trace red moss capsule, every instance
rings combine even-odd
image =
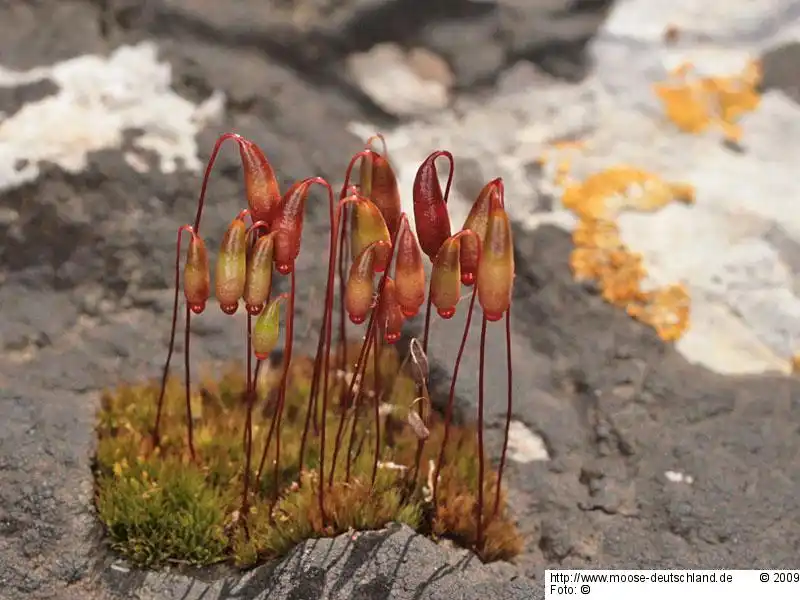
[[[254,326],[251,340],[254,354],[258,360],[266,360],[276,347],[279,339],[280,331],[280,303],[284,300],[284,296],[280,296],[268,304],[266,308],[259,316]]]
[[[407,219],[403,218],[401,222],[401,226],[396,239],[395,262],[396,295],[399,306],[404,316],[409,319],[417,314],[425,299],[425,272],[420,245],[409,225]]]
[[[444,156],[450,159],[452,179],[453,157],[448,151],[436,151],[427,157],[420,166],[417,172],[413,186],[413,204],[417,235],[423,252],[433,261],[442,244],[451,234],[451,227],[447,209],[446,198],[442,193],[435,162],[437,158]],[[446,190],[449,194],[450,179]]]
[[[395,282],[392,278],[387,276],[381,296],[380,305],[379,323],[383,333],[384,340],[389,344],[394,344],[401,338],[402,328],[405,319],[396,296],[396,287]]]
[[[234,314],[238,308],[239,300],[242,296],[245,288],[246,278],[246,224],[241,218],[236,218],[231,223],[225,233],[222,240],[216,266],[215,290],[217,299],[223,312],[229,315]]]
[[[494,199],[491,204],[485,241],[484,241],[480,267],[478,271],[477,284],[478,299],[487,320],[496,321],[500,319],[510,306],[514,275],[514,261],[512,232],[509,218],[502,205],[500,200]]]
[[[478,236],[465,236],[462,240],[460,260],[461,268],[461,280],[464,285],[473,285],[476,279],[480,257],[480,247],[485,239],[488,222],[489,209],[492,201],[499,202],[502,197],[502,178],[496,178],[485,185],[478,195],[461,230],[471,230]]]
[[[274,256],[277,270],[284,275],[290,273],[294,268],[294,264],[299,253],[304,219],[305,205],[311,185],[319,182],[319,178],[308,178],[292,185],[281,201],[277,215],[273,223],[272,230],[282,233],[275,240]]]
[[[454,236],[446,239],[442,245],[433,262],[431,285],[431,302],[435,306],[440,317],[447,319],[451,318],[456,312],[456,306],[460,299],[461,288],[460,273],[460,262],[459,258],[461,241],[459,237]]]
[[[200,236],[192,232],[184,268],[184,295],[189,308],[196,314],[202,313],[210,296],[210,276],[208,252],[204,242]]]
[[[375,242],[385,242],[375,247],[374,266],[375,272],[379,273],[384,271],[388,266],[391,248],[390,241],[390,233],[383,216],[377,206],[370,200],[362,196],[353,204],[351,226],[351,246],[353,259],[364,251],[366,247]]]
[[[356,325],[364,322],[369,311],[372,307],[374,290],[373,280],[374,274],[374,248],[379,243],[374,243],[366,248],[356,257],[351,265],[345,291],[345,308],[351,321]]]
[[[261,313],[271,291],[273,260],[273,254],[275,233],[272,232],[259,238],[248,254],[247,259],[246,281],[243,296],[247,312],[252,315],[257,315]]]
[[[402,210],[399,190],[395,174],[387,158],[376,152],[368,150],[362,159],[360,167],[361,183],[361,192],[375,203],[382,215],[392,239],[394,239],[399,227]]]
[[[274,172],[270,164],[258,146],[251,141],[242,139],[239,143],[240,155],[243,167],[246,196],[251,215],[254,221],[263,221],[269,226],[272,222],[278,209],[281,198],[279,186]]]

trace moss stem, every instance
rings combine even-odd
[[[478,460],[477,519],[476,549],[480,553],[483,548],[484,526],[484,486],[485,468],[484,445],[484,402],[485,356],[485,348],[487,324],[487,319],[483,315],[482,320],[480,341],[479,378],[479,385],[477,417]]]
[[[467,316],[452,375],[447,403],[445,411],[442,440],[434,473],[432,495],[434,507],[437,506],[438,481],[444,461],[453,414],[456,384],[465,347],[469,336],[469,332],[475,303],[476,295],[475,289],[473,289],[468,309]]]

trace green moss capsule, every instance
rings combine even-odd
[[[246,280],[243,296],[246,309],[250,315],[257,315],[261,313],[271,293],[275,233],[270,233],[258,239],[253,247],[249,252],[247,258]]]
[[[246,224],[241,218],[236,218],[231,223],[225,233],[222,240],[216,266],[215,293],[221,309],[224,313],[231,315],[237,312],[239,301],[244,292],[246,281]]]
[[[440,317],[444,319],[452,318],[456,311],[456,306],[460,299],[461,286],[460,271],[460,237],[452,236],[444,241],[434,259],[431,280],[431,302],[435,306]]]
[[[254,326],[251,340],[254,354],[258,360],[266,360],[276,347],[280,336],[280,304],[285,298],[281,296],[269,303],[266,308],[258,317]]]

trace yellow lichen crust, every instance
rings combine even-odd
[[[244,463],[245,385],[243,367],[232,367],[212,377],[206,376],[191,396],[194,417],[196,462],[191,461],[186,444],[185,399],[180,380],[170,381],[166,393],[159,449],[153,450],[151,436],[159,388],[158,383],[119,387],[104,394],[97,429],[96,500],[99,516],[106,527],[113,547],[137,565],[154,566],[169,563],[204,565],[229,560],[243,567],[283,555],[302,540],[355,530],[378,529],[391,522],[401,522],[433,537],[447,537],[469,546],[477,540],[475,513],[478,465],[475,429],[471,425],[452,426],[437,495],[437,506],[432,506],[431,477],[443,434],[442,419],[435,413],[426,416],[429,434],[421,456],[419,474],[414,469],[418,440],[407,418],[414,402],[415,383],[392,348],[383,348],[380,363],[382,387],[380,410],[381,452],[375,485],[371,486],[375,439],[374,421],[373,370],[368,369],[363,379],[354,441],[351,479],[345,482],[345,461],[355,408],[348,409],[333,486],[325,490],[325,521],[317,503],[320,423],[311,428],[303,466],[298,460],[313,367],[311,359],[295,357],[289,369],[287,394],[281,422],[281,456],[276,489],[274,438],[260,480],[253,485],[247,515],[241,514]],[[488,469],[485,480],[484,543],[480,555],[484,561],[512,558],[522,550],[521,538],[506,510],[504,495],[494,517],[495,473]],[[269,368],[264,364],[258,384],[258,399],[253,416],[253,463],[249,482],[254,482],[271,419],[277,405],[281,366]],[[341,412],[338,407],[339,390],[351,380],[351,374],[333,370],[330,374],[329,414],[326,423],[326,481],[328,477]]]
[[[678,285],[647,292],[643,291],[642,284],[647,274],[640,255],[629,250],[621,240],[615,218],[622,210],[655,211],[675,200],[689,204],[694,202],[694,190],[687,184],[667,182],[655,175],[634,167],[623,165],[613,167],[592,175],[583,182],[570,184],[564,192],[563,205],[578,216],[579,221],[573,233],[575,248],[570,257],[570,265],[576,279],[596,282],[604,299],[613,305],[625,308],[629,315],[653,327],[664,341],[673,341],[680,337],[689,325],[689,298],[685,287]]]
[[[670,73],[670,80],[654,84],[654,91],[663,104],[667,118],[680,129],[688,133],[701,133],[713,126],[719,127],[727,139],[734,142],[740,142],[742,134],[741,129],[737,122],[744,113],[755,110],[759,106],[760,98],[758,89],[762,78],[762,68],[760,62],[754,60],[749,62],[740,75],[727,77],[691,77],[693,66],[686,62]]]
[[[596,283],[604,300],[625,310],[631,316],[653,327],[664,341],[678,340],[689,326],[690,306],[688,293],[684,286],[676,285],[645,292],[641,286],[647,274],[641,255],[630,250],[621,239],[616,219],[622,211],[654,212],[675,201],[687,204],[695,203],[695,189],[689,184],[667,181],[652,173],[629,165],[616,165],[591,175],[581,182],[569,180],[569,160],[562,156],[553,157],[548,152],[539,158],[541,164],[557,159],[556,184],[563,187],[562,204],[577,216],[578,221],[573,233],[574,248],[570,256],[570,266],[576,280]],[[568,146],[553,144],[554,151],[581,149],[581,144],[573,143]]]

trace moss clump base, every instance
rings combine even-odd
[[[348,409],[332,485],[325,490],[325,519],[318,506],[320,423],[310,432],[303,465],[297,461],[311,386],[312,362],[309,358],[293,358],[288,374],[286,399],[280,425],[281,458],[276,470],[274,437],[260,479],[255,483],[258,465],[278,398],[277,393],[282,367],[263,366],[257,384],[258,398],[253,417],[253,461],[248,515],[241,514],[244,467],[244,439],[246,412],[244,368],[232,366],[203,379],[192,393],[196,461],[190,460],[186,439],[185,392],[179,379],[168,382],[159,447],[153,448],[151,437],[160,383],[121,386],[104,394],[97,429],[96,504],[113,548],[138,566],[154,567],[169,563],[203,566],[229,560],[242,568],[282,556],[305,539],[338,535],[351,530],[379,529],[392,522],[400,522],[435,538],[447,538],[475,551],[485,562],[511,559],[522,550],[522,540],[507,513],[504,494],[495,515],[494,500],[484,502],[484,541],[476,548],[478,453],[474,426],[452,424],[434,506],[430,491],[435,463],[441,446],[444,423],[435,411],[426,416],[430,435],[425,442],[416,474],[418,438],[406,419],[414,401],[415,383],[401,366],[397,353],[390,347],[382,349],[379,367],[383,391],[374,395],[374,370],[367,369],[358,401]],[[339,393],[350,376],[337,370],[330,374],[330,404],[326,421],[326,481],[329,475],[340,420]],[[380,400],[380,461],[375,484],[371,485],[375,446],[374,401]],[[488,468],[483,484],[485,498],[493,500],[497,474]],[[350,478],[346,478],[346,463],[353,418],[356,422]]]

